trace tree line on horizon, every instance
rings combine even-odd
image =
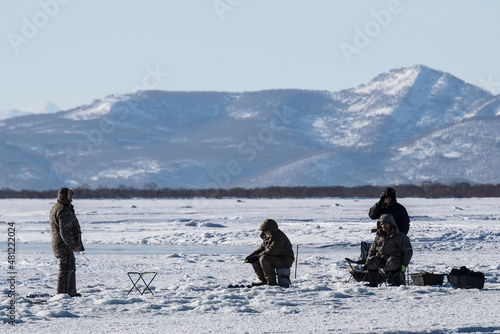
[[[370,185],[353,187],[335,186],[314,187],[302,186],[285,187],[279,186],[273,186],[261,188],[239,188],[220,189],[216,188],[204,189],[182,189],[160,188],[154,183],[146,183],[143,188],[137,188],[121,185],[115,188],[109,188],[104,186],[94,189],[85,186],[74,188],[75,198],[86,199],[96,199],[115,198],[119,199],[142,198],[170,198],[174,199],[193,198],[268,198],[272,199],[285,198],[321,198],[332,197],[377,198],[385,186],[374,186]],[[396,189],[397,197],[448,198],[495,197],[500,197],[500,184],[483,184],[453,183],[448,185],[430,182],[425,182],[420,185],[392,185]],[[29,198],[38,199],[53,198],[57,196],[58,189],[41,191],[29,190],[14,190],[3,187],[0,191],[0,198]]]

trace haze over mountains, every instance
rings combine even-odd
[[[21,116],[29,115],[34,114],[53,113],[62,110],[57,106],[49,101],[44,101],[33,107],[29,111],[25,111],[17,109],[12,109],[4,110],[0,111],[0,121],[6,119]]]
[[[419,184],[425,181],[443,182],[500,183],[500,97],[443,72],[423,66],[412,66],[381,74],[365,85],[336,92],[301,90],[272,90],[253,92],[190,92],[144,91],[130,94],[109,96],[77,108],[56,113],[24,116],[0,121],[0,188],[46,190],[67,186],[112,187],[120,185],[142,187],[147,183],[156,183],[159,187],[182,188],[300,186]]]

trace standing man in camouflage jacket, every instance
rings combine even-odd
[[[82,296],[76,292],[76,284],[75,271],[76,269],[74,252],[85,251],[82,243],[80,226],[73,207],[72,203],[73,190],[64,187],[59,190],[57,197],[57,202],[52,208],[50,212],[50,222],[52,238],[52,247],[55,257],[59,259],[59,271],[57,285],[57,294],[65,293],[72,297]]]
[[[278,224],[272,219],[266,219],[259,228],[261,232],[260,236],[263,241],[259,248],[246,257],[245,262],[251,263],[257,276],[260,281],[252,284],[253,286],[268,285],[277,285],[276,276],[276,269],[287,268],[291,267],[294,261],[294,255],[291,243],[285,233],[278,229]]]

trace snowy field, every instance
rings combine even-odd
[[[414,255],[409,267],[411,273],[423,271],[448,274],[452,268],[465,266],[486,275],[485,289],[456,289],[445,280],[443,286],[410,286],[370,288],[361,283],[349,282],[345,257],[358,258],[360,241],[373,241],[374,235],[369,230],[375,226],[366,213],[377,199],[324,199],[240,200],[234,199],[212,200],[79,200],[75,194],[74,206],[82,228],[87,260],[77,253],[77,288],[83,297],[74,299],[60,295],[49,298],[48,303],[32,304],[30,294],[55,294],[58,263],[51,252],[48,214],[55,200],[0,200],[1,242],[1,264],[3,297],[0,306],[1,332],[40,333],[215,333],[500,333],[500,199],[435,199],[403,198],[399,200],[407,209],[412,220],[409,236],[414,248]],[[251,266],[241,261],[260,244],[258,227],[265,218],[273,218],[299,249],[297,270],[292,266],[292,288],[286,289],[279,287],[227,288],[228,284],[248,284],[256,279]],[[15,222],[16,238],[15,326],[9,325],[9,294],[7,251],[8,226],[7,222]],[[153,294],[140,295],[136,290],[127,295],[132,285],[127,275],[128,271],[154,271],[159,273],[151,285]]]

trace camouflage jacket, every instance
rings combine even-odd
[[[52,248],[55,256],[58,257],[65,254],[70,253],[75,249],[82,252],[84,249],[81,239],[81,231],[80,226],[75,214],[73,206],[69,202],[58,199],[56,204],[52,208],[50,212],[50,222],[52,238]]]

